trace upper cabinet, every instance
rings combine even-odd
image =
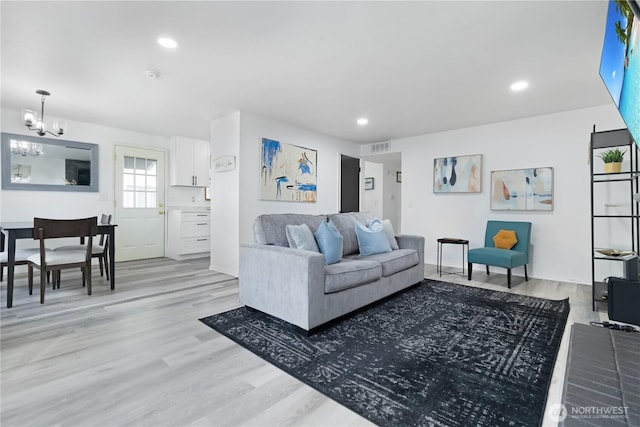
[[[170,185],[175,186],[206,187],[209,185],[210,152],[210,145],[208,141],[199,140],[180,136],[172,137],[171,143],[170,166]]]

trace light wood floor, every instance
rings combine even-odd
[[[1,314],[0,423],[3,427],[20,426],[281,426],[338,426],[371,425],[366,420],[296,380],[199,322],[198,318],[238,307],[238,284],[235,278],[208,270],[208,259],[179,262],[163,259],[116,263],[116,291],[110,291],[104,278],[94,269],[93,295],[88,297],[81,285],[79,273],[64,271],[61,290],[47,289],[45,305],[39,305],[39,295],[28,295],[25,273],[17,274],[13,308],[6,310],[6,281],[1,286]],[[599,317],[591,309],[589,286],[513,277],[513,292],[554,299],[571,298],[570,322],[586,323]],[[506,276],[474,271],[474,282],[455,274],[442,276],[446,281],[506,291]],[[560,402],[567,354],[568,324],[553,376],[548,403]],[[436,278],[435,267],[426,265],[425,277]],[[545,417],[544,426],[555,424]]]

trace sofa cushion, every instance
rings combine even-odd
[[[364,226],[359,223],[355,223],[356,234],[358,241],[360,255],[369,255],[390,252],[391,248],[381,223],[373,223],[375,230]]]
[[[367,260],[378,262],[382,268],[382,276],[387,277],[392,275],[397,272],[402,271],[417,265],[419,260],[417,252],[413,249],[399,249],[390,252],[366,256],[356,255],[347,256],[345,259],[362,261]]]
[[[319,226],[317,231],[315,233],[315,237],[321,253],[323,254],[326,264],[332,264],[340,262],[342,257],[343,242],[343,238],[342,236],[332,221],[323,221]]]
[[[328,217],[333,220],[337,228],[342,235],[344,240],[343,247],[343,256],[347,255],[356,254],[359,252],[358,242],[355,230],[355,222],[366,225],[367,221],[374,219],[373,215],[365,212],[352,212],[346,213],[333,214]]]
[[[294,225],[307,224],[313,233],[315,232],[320,224],[326,217],[325,215],[289,214],[265,214],[257,217],[254,223],[254,235],[255,243],[265,245],[274,245],[286,247],[288,246],[286,235],[286,226],[290,224]]]
[[[506,268],[511,268],[523,265],[527,263],[527,255],[522,252],[511,250],[488,247],[480,248],[470,249],[468,252],[468,262],[471,263],[482,264],[496,266]]]
[[[286,226],[286,235],[290,248],[308,250],[316,252],[320,252],[313,233],[307,224],[293,225],[290,224]]]
[[[379,262],[368,260],[349,260],[343,259],[342,262],[325,266],[325,293],[332,293],[370,283],[380,279],[382,272],[382,268]]]

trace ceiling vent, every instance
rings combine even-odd
[[[385,152],[388,152],[390,149],[390,143],[388,142],[384,142],[382,143],[372,144],[371,147],[371,153],[374,154]]]

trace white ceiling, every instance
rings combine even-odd
[[[51,91],[44,114],[167,136],[179,134],[208,140],[210,121],[238,109],[351,141],[367,143],[611,103],[598,72],[607,6],[606,1],[292,2],[180,2],[176,1],[106,2],[41,2],[1,1],[1,98],[2,108],[38,108],[37,88]],[[167,51],[155,42],[160,35],[172,36],[180,45],[175,51]],[[509,93],[508,86],[517,79],[530,80],[530,89],[520,94]],[[146,69],[158,70],[162,76],[155,81],[146,77]],[[361,129],[354,121],[361,116],[369,117],[369,125]]]

